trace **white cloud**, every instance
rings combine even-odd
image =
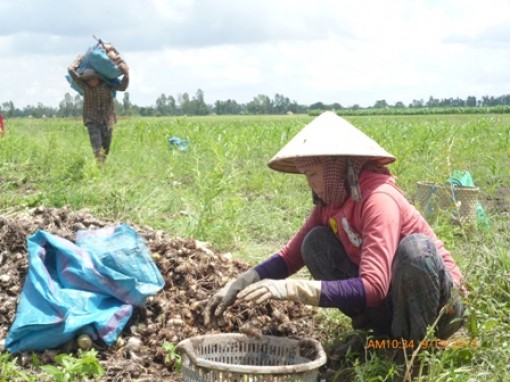
[[[41,103],[56,107],[68,91],[74,95],[64,78],[67,65],[94,42],[92,34],[114,43],[123,54],[131,68],[132,78],[129,90],[132,103],[151,106],[162,93],[175,96],[186,91],[192,96],[198,88],[204,91],[206,102],[229,99],[247,102],[260,93],[273,97],[277,92],[304,104],[320,101],[327,103],[338,102],[347,107],[356,103],[367,107],[381,99],[409,103],[414,99],[459,97],[507,94],[510,86],[508,45],[510,41],[510,3],[506,0],[487,0],[483,2],[468,0],[421,0],[412,2],[401,0],[368,1],[300,0],[263,0],[253,1],[231,0],[151,0],[73,1],[0,0],[0,52],[0,104],[11,99],[17,107]]]

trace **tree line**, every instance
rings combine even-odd
[[[185,115],[194,116],[217,115],[253,115],[276,114],[316,114],[326,110],[335,110],[342,114],[423,114],[429,112],[450,112],[450,110],[464,110],[469,109],[473,112],[483,112],[483,108],[494,108],[498,112],[510,112],[510,94],[497,97],[491,96],[484,96],[479,99],[471,95],[465,99],[458,98],[447,98],[439,99],[431,96],[426,102],[422,99],[413,101],[407,105],[402,102],[397,102],[392,105],[385,100],[377,100],[373,106],[364,108],[356,104],[349,107],[345,107],[338,103],[327,104],[319,102],[308,105],[299,104],[285,96],[277,93],[273,98],[262,94],[255,96],[249,103],[239,103],[232,99],[218,100],[211,104],[206,104],[203,90],[199,89],[191,96],[186,92],[176,96],[161,94],[152,106],[139,106],[131,103],[129,92],[124,92],[122,100],[115,99],[115,107],[119,116],[178,116]],[[43,118],[50,117],[78,117],[82,116],[83,100],[82,96],[66,93],[57,108],[44,105],[40,103],[19,108],[11,101],[3,102],[0,106],[0,111],[6,118],[25,117]]]

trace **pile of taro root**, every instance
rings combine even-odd
[[[216,253],[194,239],[177,239],[169,237],[164,233],[147,228],[131,225],[146,241],[151,253],[165,280],[165,286],[158,294],[149,298],[145,307],[136,307],[133,315],[114,345],[108,346],[97,342],[92,345],[98,350],[101,363],[105,370],[104,381],[166,381],[181,380],[182,375],[174,370],[174,366],[165,359],[166,351],[161,347],[165,341],[175,345],[184,339],[197,335],[224,332],[253,332],[298,338],[318,338],[319,334],[314,332],[315,310],[296,302],[272,301],[258,306],[246,305],[237,302],[227,310],[221,326],[214,328],[204,326],[202,313],[207,302],[215,291],[249,267],[246,263]],[[120,224],[102,221],[94,217],[86,210],[72,211],[68,208],[48,208],[40,206],[24,213],[0,215],[0,340],[4,340],[14,319],[17,301],[28,269],[27,238],[40,229],[74,242],[76,231]],[[54,364],[56,354],[77,352],[76,342],[72,341],[60,348],[47,350],[38,354],[42,363]],[[30,353],[17,354],[19,367],[27,372],[36,374]]]

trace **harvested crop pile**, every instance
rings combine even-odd
[[[148,301],[146,308],[137,308],[114,346],[107,347],[100,343],[93,344],[101,356],[101,363],[106,371],[105,381],[166,381],[179,380],[180,375],[173,370],[173,365],[165,363],[165,351],[161,348],[164,341],[176,344],[186,338],[200,334],[218,332],[255,332],[282,336],[317,337],[313,332],[312,317],[315,311],[298,303],[274,301],[255,307],[237,303],[227,310],[223,325],[216,329],[203,327],[202,310],[213,292],[250,266],[245,263],[214,253],[197,241],[190,239],[184,240],[172,238],[159,231],[133,226],[146,241],[165,280],[165,288]],[[85,210],[74,212],[67,208],[52,208],[38,207],[25,215],[0,216],[0,339],[5,338],[15,314],[17,298],[21,291],[28,266],[26,239],[40,229],[73,241],[78,230],[98,228],[115,224],[97,219]],[[46,351],[40,356],[43,363],[51,363],[56,354],[74,352],[76,348],[74,341],[60,348]],[[19,365],[30,372],[33,367],[30,353],[18,356]]]

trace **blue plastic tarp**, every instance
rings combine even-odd
[[[24,351],[41,351],[59,346],[83,333],[87,334],[94,340],[101,339],[108,345],[113,344],[131,316],[134,306],[144,306],[146,298],[155,294],[164,287],[164,280],[152,258],[143,238],[130,226],[124,224],[119,226],[78,232],[75,243],[44,231],[40,230],[28,238],[29,268],[20,297],[14,322],[10,328],[4,346],[12,353]]]
[[[174,147],[178,148],[179,150],[183,152],[187,152],[189,148],[189,141],[181,139],[182,138],[176,137],[170,137],[172,138],[168,138],[168,141],[171,149]]]

